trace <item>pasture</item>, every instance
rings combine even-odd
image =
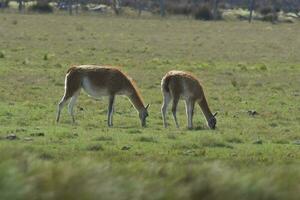
[[[300,185],[300,23],[271,25],[273,24],[258,22],[251,24],[244,22],[203,22],[187,19],[141,19],[95,16],[29,15],[0,13],[0,199],[209,199],[299,199]],[[147,128],[141,128],[137,113],[126,98],[116,97],[114,127],[107,128],[107,114],[108,99],[94,100],[82,92],[76,105],[75,116],[77,121],[74,126],[65,106],[59,124],[55,123],[57,104],[63,95],[65,73],[70,66],[81,64],[105,64],[118,66],[136,81],[146,104],[150,104]],[[218,111],[216,130],[209,130],[198,106],[194,118],[195,130],[188,130],[183,101],[179,103],[178,114],[180,129],[176,129],[169,107],[168,118],[169,128],[163,128],[160,110],[162,99],[160,81],[164,74],[171,69],[185,70],[193,73],[202,81],[208,102],[212,111]]]

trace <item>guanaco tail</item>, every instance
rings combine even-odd
[[[71,67],[67,72],[65,79],[65,92],[61,100],[58,105],[58,109],[56,121],[59,122],[61,110],[62,110],[66,102],[70,99],[68,107],[69,112],[72,118],[73,124],[75,121],[73,108],[80,93],[81,87],[90,96],[95,98],[99,98],[105,96],[109,96],[108,115],[108,126],[113,126],[113,116],[115,96],[118,95],[123,95],[127,96],[137,111],[138,111],[142,127],[146,126],[146,119],[148,116],[148,110],[149,104],[145,107],[140,94],[135,84],[131,79],[131,78],[118,69],[113,67],[104,66],[84,65],[80,65],[82,66]]]
[[[191,129],[193,128],[193,122],[194,106],[196,102],[199,104],[206,119],[208,125],[211,129],[215,129],[217,121],[215,117],[218,113],[212,114],[212,113],[209,107],[203,91],[203,89],[198,79],[191,74],[187,72],[179,71],[169,71],[162,79],[161,83],[161,87],[163,96],[163,104],[161,109],[163,121],[164,126],[167,127],[166,118],[167,107],[171,100],[173,104],[172,107],[172,111],[176,126],[179,128],[179,126],[176,115],[176,111],[179,100],[181,98],[185,100],[187,119],[188,117],[188,128]]]

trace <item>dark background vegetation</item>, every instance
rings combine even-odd
[[[53,6],[61,10],[68,10],[71,15],[74,12],[84,11],[88,10],[87,5],[93,4],[94,5],[105,5],[113,9],[116,14],[121,14],[123,6],[124,7],[135,9],[139,14],[143,11],[147,11],[152,13],[164,15],[168,14],[191,15],[195,16],[195,18],[208,20],[211,19],[219,19],[218,10],[223,9],[235,9],[239,8],[246,9],[253,9],[263,13],[264,15],[274,11],[279,12],[280,11],[298,13],[300,10],[300,1],[296,0],[39,0],[35,1],[23,0],[16,0],[19,11],[25,11],[26,3],[31,2],[36,2],[36,5],[31,5],[29,9],[30,10],[42,12],[53,12]],[[0,0],[0,8],[8,8],[10,0]],[[102,11],[103,13],[103,7],[101,8],[93,10]],[[52,3],[50,7],[49,3]],[[198,16],[201,15],[205,16]]]

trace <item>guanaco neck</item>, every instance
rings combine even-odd
[[[209,121],[209,118],[210,120],[213,116],[213,115],[208,105],[205,95],[203,94],[202,98],[198,101],[200,102],[198,102],[204,115],[205,115],[206,120]]]
[[[137,111],[140,112],[141,112],[145,109],[144,104],[141,98],[138,93],[134,87],[132,87],[129,92],[128,97]]]

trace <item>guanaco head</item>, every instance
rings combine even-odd
[[[208,125],[211,129],[215,129],[217,121],[215,117],[218,113],[216,113],[218,112],[214,113],[212,117],[208,120]]]
[[[142,110],[139,114],[139,115],[141,122],[142,127],[145,127],[146,125],[146,119],[149,115],[148,112],[149,104],[143,109]]]

